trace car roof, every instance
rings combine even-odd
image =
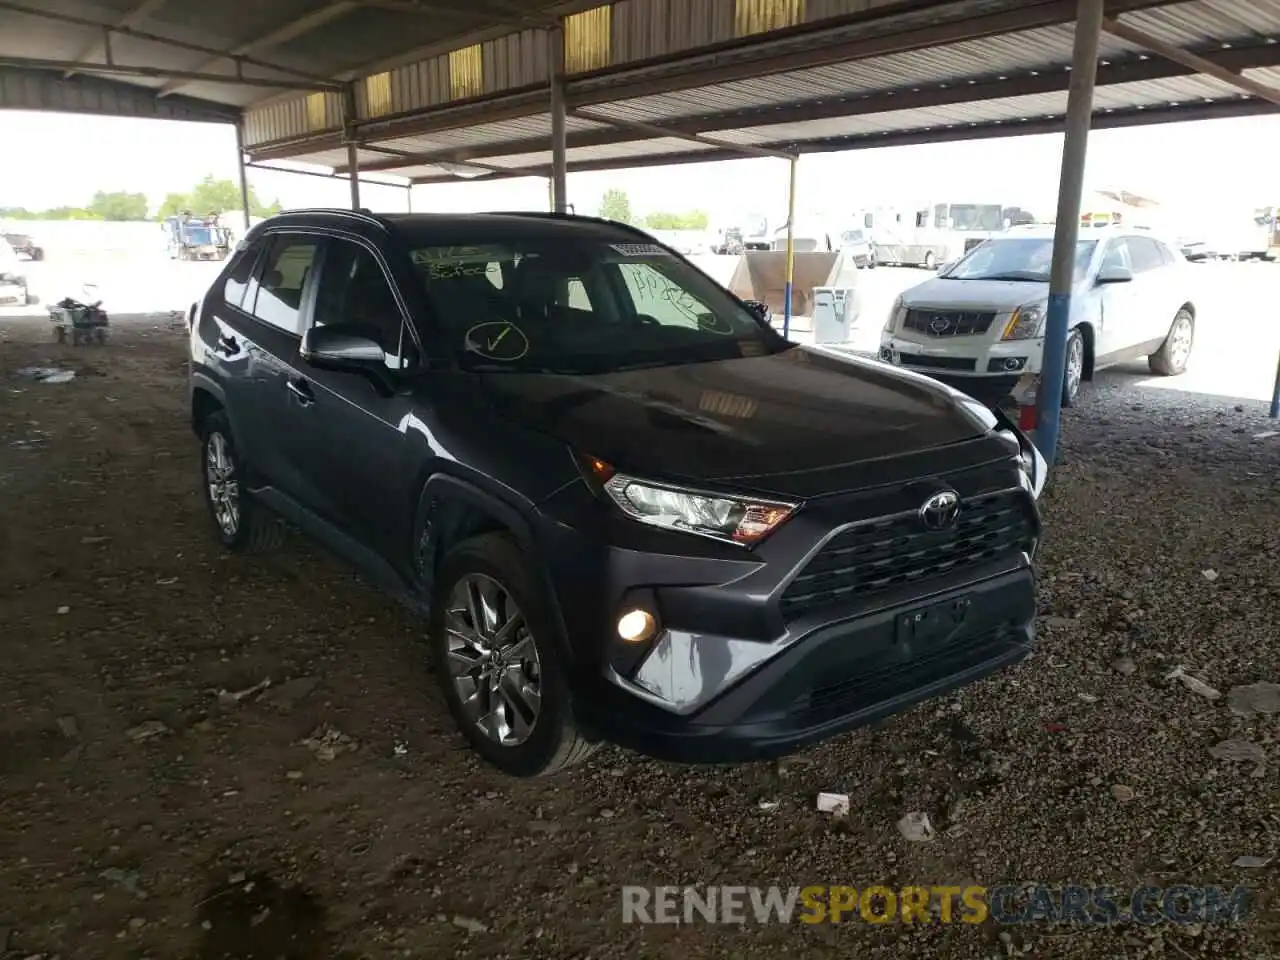
[[[301,209],[275,215],[258,226],[270,228],[277,225],[300,226],[332,226],[338,223],[355,224],[395,231],[411,244],[420,243],[431,246],[530,240],[553,237],[608,242],[632,242],[652,239],[650,235],[628,225],[597,218],[566,214],[530,212],[432,213],[404,213],[376,214],[366,210],[328,209]]]

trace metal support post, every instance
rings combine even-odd
[[[567,213],[566,115],[564,65],[564,42],[562,26],[558,26],[548,32],[549,44],[550,98],[552,146],[552,210],[557,213]]]
[[[351,207],[354,211],[360,208],[359,167],[357,132],[355,125],[357,109],[354,83],[346,87],[344,98],[344,124],[347,144],[347,170],[350,186]]]
[[[249,190],[247,179],[247,171],[245,161],[244,137],[243,120],[236,122],[236,137],[237,159],[242,206],[245,222],[245,231],[247,232],[250,226],[250,213]]]
[[[411,214],[413,213],[412,193],[413,185],[411,181],[410,183],[406,185],[406,194],[407,212]]]
[[[1273,394],[1269,411],[1269,415],[1271,419],[1280,419],[1280,357],[1278,357],[1276,375],[1273,388]]]
[[[788,211],[786,225],[786,259],[784,289],[784,306],[783,333],[784,338],[788,337],[793,311],[794,246],[795,206],[797,178],[798,156],[792,156],[789,161]]]
[[[1073,58],[1062,160],[1040,384],[1037,394],[1037,418],[1035,442],[1046,462],[1052,466],[1058,442],[1071,302],[1088,136],[1090,131],[1100,34],[1105,0],[1078,0]]]

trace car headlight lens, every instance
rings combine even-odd
[[[1021,306],[1014,310],[1002,334],[1002,340],[1018,340],[1035,338],[1041,335],[1047,314],[1047,304],[1044,300]]]
[[[1030,439],[1010,429],[1000,431],[1018,445],[1020,463],[1023,471],[1026,475],[1034,499],[1038,500],[1046,484],[1048,473],[1047,463],[1034,444]]]
[[[617,473],[604,484],[604,490],[623,512],[635,520],[654,526],[697,534],[746,545],[758,543],[784,523],[796,509],[796,504],[750,498],[734,498],[653,484]]]

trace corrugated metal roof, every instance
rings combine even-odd
[[[551,138],[551,118],[549,113],[531,117],[455,129],[417,136],[376,141],[372,145],[414,154],[500,144],[541,137]],[[576,117],[567,117],[566,132],[607,129],[607,125]]]
[[[1237,43],[1262,40],[1280,33],[1280,0],[1196,0],[1192,2],[1178,4],[1125,14],[1120,18],[1123,22],[1166,42],[1182,47],[1193,47],[1218,43]]]
[[[741,130],[716,132],[715,138],[728,143],[749,145],[784,144],[832,138],[915,131],[1062,116],[1066,111],[1067,93],[1063,91],[989,100],[974,104],[963,104],[859,115],[836,119],[761,126]],[[1224,82],[1203,75],[1173,79],[1120,84],[1099,88],[1095,95],[1095,108],[1099,111],[1186,103],[1197,100],[1231,97],[1240,92]]]
[[[663,122],[686,116],[842,96],[855,96],[889,90],[902,90],[960,82],[970,78],[1042,71],[1071,64],[1074,27],[1066,25],[947,45],[941,47],[712,86],[593,107],[595,113],[633,122]],[[1135,50],[1128,42],[1104,35],[1100,48],[1101,58],[1116,57]]]
[[[602,161],[635,159],[672,154],[713,150],[711,146],[674,138],[664,138],[655,140],[625,142],[599,146],[573,148],[565,152],[568,164]],[[551,150],[486,158],[483,162],[489,166],[496,166],[517,170],[521,169],[549,167],[552,161]]]

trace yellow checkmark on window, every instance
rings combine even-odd
[[[501,332],[493,339],[487,342],[487,351],[493,351],[496,347],[508,333],[510,329],[510,326],[503,328]]]

